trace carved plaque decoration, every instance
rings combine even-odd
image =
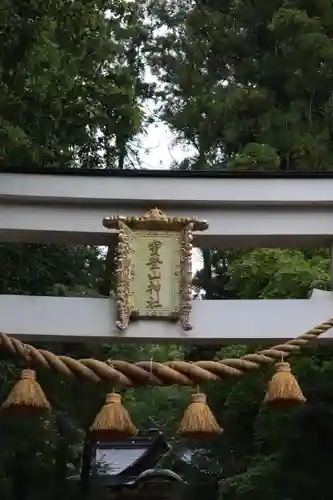
[[[167,319],[171,321],[178,321],[184,330],[190,330],[189,318],[191,310],[192,296],[192,271],[191,264],[193,231],[204,231],[208,226],[206,222],[193,219],[168,217],[158,208],[154,208],[141,217],[107,217],[103,219],[103,224],[106,228],[118,230],[117,283],[117,308],[118,312],[117,327],[123,330],[127,328],[131,319]]]

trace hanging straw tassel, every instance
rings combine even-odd
[[[275,365],[276,372],[268,383],[268,387],[266,395],[264,399],[264,404],[273,407],[282,408],[287,408],[307,402],[295,377],[291,372],[290,364],[286,362],[280,362]]]
[[[89,430],[94,433],[95,437],[99,440],[110,440],[119,438],[130,437],[136,435],[138,431],[132,422],[129,414],[122,404],[121,399],[121,395],[115,392],[107,394],[106,403],[99,412]]]
[[[7,410],[14,410],[25,413],[43,413],[43,412],[51,409],[50,405],[40,385],[36,379],[36,372],[30,368],[22,370],[20,379],[14,386],[6,400],[1,407]]]
[[[214,416],[206,402],[206,395],[198,392],[191,395],[191,403],[187,409],[186,409],[180,424],[178,432],[181,436],[194,439],[214,436],[223,432],[223,429],[218,424]]]

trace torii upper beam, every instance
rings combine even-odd
[[[282,247],[309,245],[319,247],[331,245],[333,237],[333,176],[329,173],[324,175],[282,176],[247,174],[238,175],[215,172],[144,171],[102,171],[74,169],[60,172],[48,169],[33,173],[0,173],[0,241],[105,244],[110,241],[110,232],[101,225],[103,217],[117,215],[141,215],[155,205],[172,215],[197,218],[209,221],[209,229],[196,237],[194,243],[201,247]]]

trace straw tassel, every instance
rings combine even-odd
[[[218,424],[214,416],[206,402],[206,395],[198,392],[191,395],[191,403],[185,411],[179,427],[178,433],[184,437],[191,438],[198,438],[214,436],[223,432],[223,429]]]
[[[16,410],[25,413],[41,413],[51,409],[50,405],[40,385],[36,379],[36,372],[30,368],[22,370],[20,379],[14,386],[6,400],[2,405],[2,408],[8,410]]]
[[[280,362],[275,365],[276,372],[268,383],[268,387],[266,395],[264,399],[264,404],[272,407],[287,408],[307,402],[295,377],[291,372],[290,364],[286,362]]]
[[[121,395],[117,393],[109,393],[106,398],[106,402],[99,412],[89,430],[94,433],[95,437],[99,440],[108,440],[127,437],[131,437],[137,434],[138,431],[132,422],[129,414],[122,404]]]

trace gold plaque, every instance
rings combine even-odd
[[[127,328],[131,319],[135,318],[140,319],[159,319],[166,318],[173,321],[178,321],[184,330],[190,330],[189,317],[191,309],[192,295],[192,273],[191,264],[193,231],[204,230],[208,227],[206,222],[193,219],[168,217],[157,207],[147,212],[145,216],[126,218],[120,216],[104,218],[103,222],[104,226],[110,229],[117,228],[119,236],[117,274],[118,279],[117,290],[117,304],[118,314],[117,327],[123,330]]]

